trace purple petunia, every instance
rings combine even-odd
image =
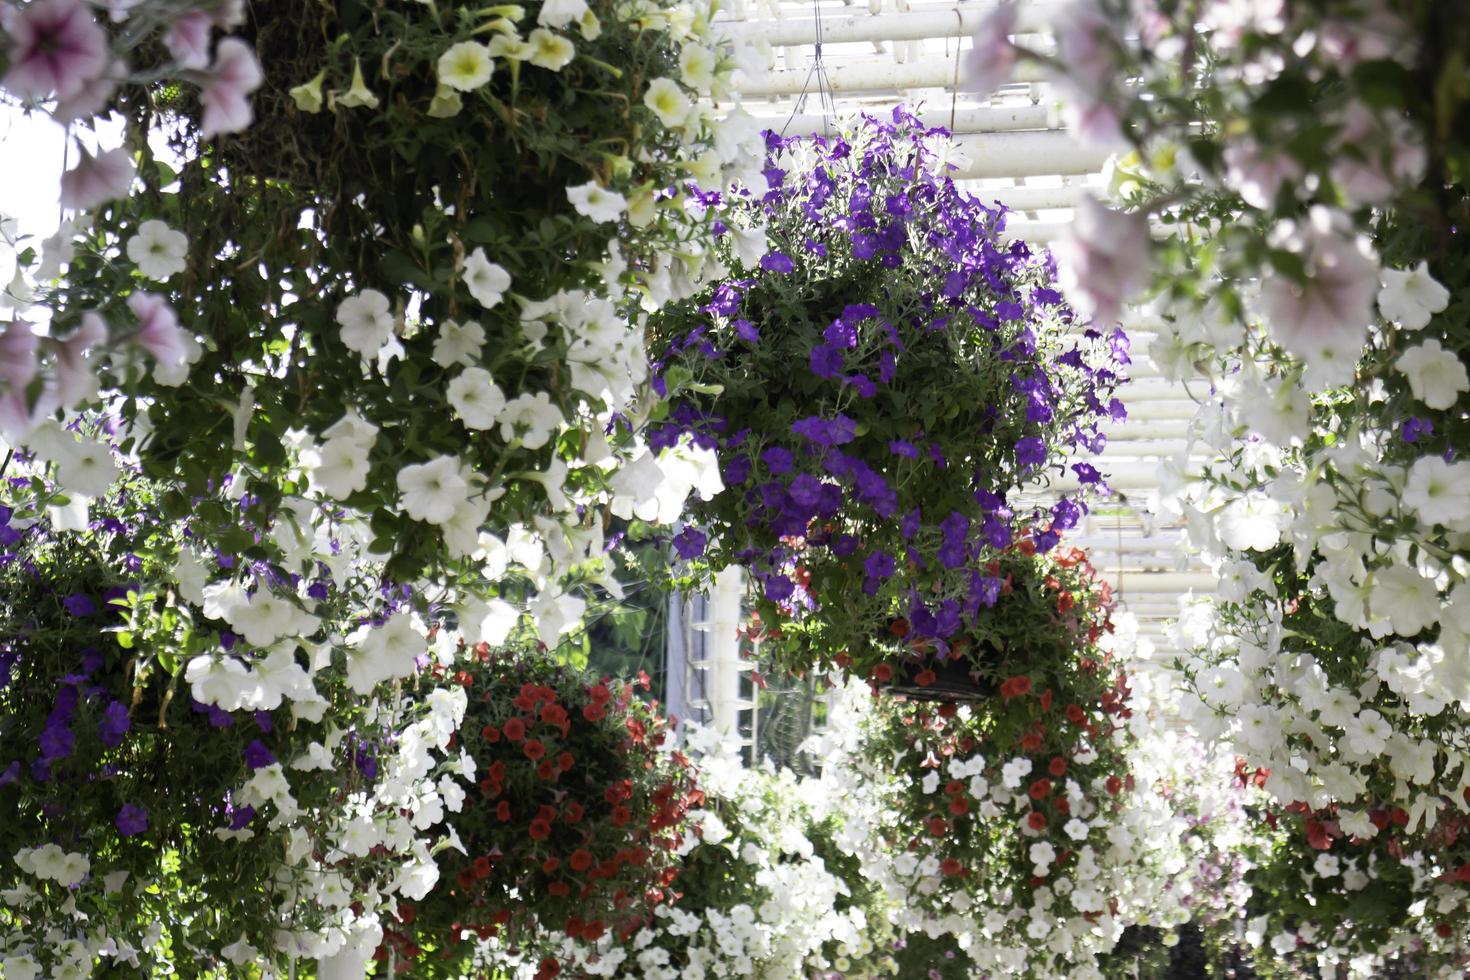
[[[277,760],[267,747],[257,739],[253,739],[246,747],[243,754],[245,763],[252,771],[261,768],[274,764]]]
[[[80,618],[94,615],[97,611],[97,605],[91,598],[83,594],[78,593],[67,596],[63,601],[63,606],[71,616]]]
[[[692,560],[701,556],[704,552],[707,545],[707,537],[704,533],[693,527],[685,527],[673,540],[673,545],[678,556],[684,560]]]
[[[763,270],[783,274],[791,274],[794,270],[794,264],[791,258],[781,252],[773,251],[763,256],[760,263]]]
[[[1416,443],[1421,439],[1434,435],[1434,424],[1430,419],[1416,417],[1412,417],[1404,422],[1401,431],[1401,436],[1404,441],[1411,444]]]
[[[1038,437],[1023,437],[1016,442],[1017,461],[1023,471],[1031,469],[1045,462],[1047,455],[1045,443]]]
[[[842,445],[851,442],[856,436],[856,422],[844,414],[839,413],[834,419],[824,419],[819,416],[809,416],[794,423],[791,428],[793,433],[819,445],[828,446]]]
[[[115,747],[121,744],[124,735],[129,731],[131,724],[127,707],[121,701],[113,700],[108,704],[98,725],[98,737],[103,744],[110,747]]]
[[[133,836],[146,831],[148,824],[148,812],[144,807],[133,804],[124,804],[116,817],[114,822],[120,834],[125,837]]]
[[[1075,527],[1082,513],[1081,507],[1069,498],[1064,498],[1054,505],[1051,511],[1052,517],[1052,526],[1055,530],[1064,531]]]
[[[1074,463],[1071,468],[1077,476],[1079,484],[1095,484],[1100,482],[1102,478],[1100,473],[1095,467],[1088,463]]]
[[[885,551],[876,551],[868,555],[863,564],[865,575],[864,591],[870,595],[876,594],[878,586],[882,580],[891,577],[894,573],[896,568],[894,558]]]
[[[762,463],[770,473],[780,475],[791,471],[794,462],[794,456],[790,450],[781,446],[770,446],[763,450],[760,457]]]
[[[842,372],[845,362],[841,351],[827,343],[823,343],[812,348],[809,355],[809,365],[811,372],[817,376],[830,379],[836,377]]]

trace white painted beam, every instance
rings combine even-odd
[[[954,58],[934,58],[910,64],[874,63],[829,66],[821,79],[806,67],[790,70],[771,70],[764,75],[747,76],[739,84],[739,94],[748,99],[798,95],[804,91],[815,97],[819,90],[819,80],[831,93],[887,92],[892,90],[934,88],[950,90],[955,86],[957,65]],[[1017,67],[1012,81],[1029,83],[1043,80],[1040,69],[1031,62],[1024,62]]]
[[[1026,130],[1057,129],[1061,121],[1054,108],[1046,105],[1012,105],[957,109],[953,112],[937,109],[919,113],[920,122],[929,127],[941,127],[955,134],[972,134]],[[820,114],[804,113],[795,115],[771,114],[763,109],[754,116],[762,128],[789,135],[823,134],[829,122]],[[890,118],[891,109],[873,107],[859,110],[884,120]],[[747,105],[747,109],[760,108]]]
[[[810,14],[770,20],[716,20],[713,26],[716,32],[731,40],[749,43],[768,43],[775,47],[816,44],[819,26],[822,43],[902,41],[973,36],[983,20],[999,5],[993,0],[984,0],[942,10],[924,10],[883,14],[849,13],[822,16],[819,22]],[[1021,3],[1016,33],[1029,34],[1048,29],[1063,7],[1062,3]]]

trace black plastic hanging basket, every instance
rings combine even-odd
[[[895,669],[892,681],[881,686],[884,693],[917,701],[940,702],[975,702],[987,700],[997,694],[999,686],[995,679],[980,672],[977,664],[998,665],[1001,660],[1001,652],[988,644],[951,659],[941,660],[930,659],[902,665]]]

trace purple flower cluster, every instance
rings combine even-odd
[[[1077,322],[1055,287],[1055,264],[1020,241],[1004,242],[1005,214],[960,191],[936,164],[932,141],[946,137],[899,108],[890,123],[868,119],[840,138],[784,138],[767,133],[766,194],[725,201],[730,215],[766,223],[771,249],[753,268],[730,256],[736,275],[689,302],[672,304],[652,320],[658,378],[689,376],[720,387],[720,395],[674,390],[668,419],[649,436],[656,448],[686,436],[718,453],[726,492],[697,509],[693,519],[718,533],[718,552],[705,556],[711,566],[737,562],[749,567],[779,617],[814,608],[825,625],[851,614],[859,631],[891,615],[906,615],[916,636],[944,639],[997,600],[998,583],[974,570],[988,550],[1006,549],[1024,531],[1043,552],[1079,521],[1086,504],[1065,498],[1048,512],[1015,513],[1010,498],[1019,487],[1060,472],[1070,452],[1099,453],[1106,441],[1099,428],[1126,415],[1114,393],[1128,360],[1127,337]],[[682,558],[696,558],[712,539],[685,531],[674,545]],[[1082,461],[1072,466],[1084,488],[1105,486],[1096,468]],[[840,650],[850,637],[833,635],[829,647]]]

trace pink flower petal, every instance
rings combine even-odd
[[[6,27],[10,37],[9,54],[10,66],[0,84],[22,99],[42,99],[55,95],[63,100],[72,98],[107,70],[111,60],[107,37],[93,15],[77,0],[37,0],[8,17]]]

